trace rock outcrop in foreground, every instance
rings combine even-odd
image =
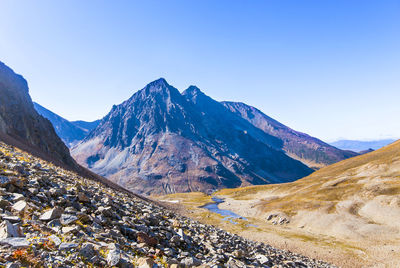
[[[252,242],[214,227],[201,224],[190,219],[178,215],[153,203],[137,198],[130,194],[116,191],[97,182],[80,177],[74,173],[60,168],[4,144],[0,142],[0,264],[9,267],[29,266],[44,267],[83,267],[94,266],[109,267],[113,266],[122,267],[244,267],[329,267],[328,264],[288,252],[278,250],[264,244]]]

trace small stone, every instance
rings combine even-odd
[[[179,229],[177,233],[184,241],[186,238],[186,236],[183,230],[184,229]]]
[[[115,249],[110,250],[107,256],[107,263],[111,266],[115,266],[120,262],[121,256],[120,252],[118,248],[113,248]]]
[[[63,234],[72,233],[77,233],[79,231],[79,227],[77,226],[65,226],[67,227],[62,227],[62,232]]]
[[[112,208],[110,207],[104,207],[100,206],[98,209],[98,210],[103,216],[107,217],[111,217],[112,215]]]
[[[62,243],[61,239],[55,235],[52,235],[47,238],[52,241],[55,245],[57,247]]]
[[[7,193],[5,189],[0,187],[0,196],[3,196],[7,194],[5,193]]]
[[[95,252],[93,244],[89,243],[84,243],[81,248],[79,252],[83,257],[87,259],[91,259],[95,254],[97,252]]]
[[[268,256],[267,258],[265,255],[256,255],[255,257],[258,261],[259,263],[263,265],[264,264],[268,262],[269,262]]]
[[[193,257],[187,257],[181,260],[181,264],[185,267],[190,267],[197,266],[201,265],[201,261]]]
[[[22,232],[18,225],[14,225],[10,223],[10,222],[6,220],[0,224],[0,238],[20,237],[23,236]]]
[[[233,252],[233,256],[236,258],[240,258],[239,259],[243,257],[244,254],[242,250],[236,250]]]
[[[157,245],[158,242],[156,238],[151,237],[145,233],[143,232],[138,232],[137,235],[137,242],[140,243],[144,243],[149,246],[153,246]]]
[[[78,200],[81,202],[90,202],[90,198],[84,193],[82,192],[78,192]]]
[[[60,217],[63,211],[61,208],[57,207],[56,207],[52,209],[47,211],[41,215],[39,219],[45,221],[47,221],[55,219]]]
[[[12,204],[8,201],[2,198],[0,198],[0,208],[4,209],[10,207],[11,205]]]
[[[19,262],[11,262],[13,263],[9,263],[4,267],[7,268],[19,268],[21,267],[21,263]]]
[[[22,200],[26,200],[25,199],[24,195],[17,193],[13,193],[11,197],[11,199],[14,203],[15,202]]]
[[[232,268],[242,268],[247,266],[242,262],[238,260],[236,260],[232,258],[230,258],[227,263],[227,267]]]
[[[23,211],[24,211],[27,206],[27,203],[23,200],[21,200],[17,202],[12,206],[12,209],[19,213]]]
[[[62,214],[60,218],[60,221],[62,225],[67,225],[74,222],[78,220],[78,219],[79,218],[74,215],[66,214]]]
[[[59,247],[59,250],[70,250],[74,249],[78,247],[78,244],[74,243],[61,243]]]
[[[0,186],[3,187],[4,187],[11,183],[11,179],[8,177],[4,176],[0,176]]]
[[[0,245],[8,245],[14,248],[25,248],[31,246],[26,238],[18,237],[11,237],[9,238],[0,239]]]
[[[21,221],[21,218],[17,216],[6,215],[2,215],[2,219],[5,220],[6,220],[12,223],[17,223]]]
[[[49,227],[56,232],[58,232],[60,230],[62,226],[59,220],[57,219],[56,219],[49,221],[47,224],[48,228]]]
[[[36,188],[29,188],[28,191],[33,195],[39,194],[38,193],[38,189]]]
[[[26,183],[26,179],[20,178],[13,178],[12,180],[12,184],[17,187],[20,188],[21,188],[25,187]]]
[[[137,267],[140,268],[152,268],[154,264],[154,260],[152,258],[146,257],[142,257],[137,260]]]
[[[180,222],[179,221],[175,219],[172,224],[174,228],[180,228],[181,226]]]

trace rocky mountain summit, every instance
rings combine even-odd
[[[35,110],[31,99],[29,95],[27,82],[22,76],[17,74],[3,63],[0,61],[0,140],[4,141],[9,144],[12,144],[48,160],[71,167],[76,167],[77,165],[70,155],[68,149],[56,134],[52,125],[49,121],[38,114]]]
[[[177,89],[171,86],[162,78],[149,84],[122,104],[113,106],[109,114],[104,117],[99,124],[85,139],[72,149],[72,155],[82,165],[132,191],[149,194],[154,194],[195,191],[207,191],[223,188],[293,181],[309,174],[313,171],[302,163],[287,156],[282,149],[282,141],[264,132],[230,111],[221,104],[202,93],[197,87],[191,86],[181,94]]]
[[[266,115],[259,110],[251,106],[238,102],[222,102],[226,108],[245,119],[258,128],[277,138],[283,142],[283,150],[290,156],[301,161],[308,166],[314,168],[320,168],[340,161],[358,155],[357,153],[346,150],[341,150],[318,139],[292,129],[286,126]]]
[[[129,193],[114,190],[98,182],[83,178],[72,172],[62,169],[0,142],[0,265],[7,267],[20,267],[24,266],[39,267],[176,267],[331,267],[328,264],[289,252],[276,249],[261,243],[252,242],[214,227],[198,223],[188,218],[177,215],[173,212],[156,204],[136,197]]]
[[[86,137],[91,130],[97,126],[100,121],[98,120],[92,122],[78,121],[70,121],[56,114],[37,103],[34,102],[34,107],[37,112],[41,115],[49,120],[52,124],[57,134],[64,142],[68,147],[71,147]]]

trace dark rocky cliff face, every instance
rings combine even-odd
[[[196,191],[206,191],[220,188],[291,181],[309,174],[313,171],[300,162],[289,157],[281,150],[282,141],[256,128],[247,121],[231,112],[222,105],[205,95],[197,88],[191,87],[182,94],[162,78],[151,83],[118,106],[114,106],[108,115],[103,118],[98,127],[91,132],[82,142],[72,149],[72,154],[79,163],[131,190],[143,193],[166,193]]]
[[[16,74],[8,67],[4,63],[0,62],[0,139],[7,143],[21,148],[53,162],[75,168],[77,165],[70,155],[68,149],[55,132],[53,126],[49,121],[38,114],[34,108],[32,101],[29,95],[27,81],[20,75]]]
[[[222,102],[223,105],[231,111],[249,122],[266,133],[275,137],[282,141],[283,145],[283,150],[292,157],[301,161],[307,165],[314,168],[318,168],[329,165],[354,156],[359,155],[356,153],[351,151],[341,150],[307,134],[296,131],[288,127],[269,117],[254,107],[238,102]]]

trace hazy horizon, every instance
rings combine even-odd
[[[400,122],[393,119],[400,114],[400,75],[400,16],[400,1],[286,1],[254,1],[250,2],[232,1],[150,1],[146,2],[134,1],[15,1],[7,0],[0,3],[0,60],[27,79],[33,100],[66,119],[92,121],[104,117],[114,104],[119,104],[153,80],[163,77],[173,86],[182,91],[190,85],[196,85],[206,94],[219,101],[240,101],[259,109],[269,116],[292,128],[328,142],[340,139],[371,140],[400,137]]]

